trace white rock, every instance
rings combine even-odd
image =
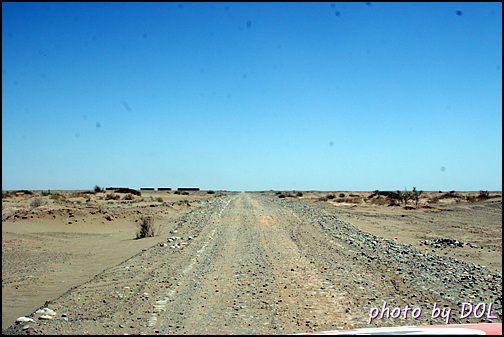
[[[40,314],[49,315],[55,316],[56,314],[56,312],[51,309],[47,308],[42,308],[44,309],[40,309],[36,311],[36,314]]]
[[[22,323],[23,322],[34,322],[34,320],[30,318],[26,317],[20,317],[18,318],[17,318],[16,322]]]
[[[38,318],[44,320],[49,320],[53,319],[53,316],[49,315],[42,315]]]

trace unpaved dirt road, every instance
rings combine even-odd
[[[449,323],[469,323],[502,322],[502,276],[491,270],[456,259],[439,255],[364,232],[319,208],[254,193],[238,193],[204,203],[179,219],[163,245],[158,244],[99,274],[89,281],[68,291],[45,306],[56,312],[51,319],[40,319],[41,313],[32,313],[33,322],[16,324],[3,331],[8,334],[246,334],[283,334],[353,328],[412,325],[446,324],[447,317],[433,317],[433,308],[440,308],[450,318]],[[481,317],[460,318],[463,302],[475,306],[482,303],[493,311]],[[394,308],[401,308],[400,317],[378,317],[369,325],[370,309],[380,310],[385,306],[390,307],[389,316]]]

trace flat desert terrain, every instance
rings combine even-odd
[[[2,193],[2,333],[10,334],[285,334],[357,328],[458,323],[502,323],[502,192],[423,192],[418,199],[401,205],[387,193],[341,191],[323,192],[309,191],[217,192],[211,195],[203,191],[180,195],[172,192],[142,192],[142,196],[106,193]],[[136,239],[138,225],[145,216],[152,217],[159,236]]]

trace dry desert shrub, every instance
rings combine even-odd
[[[11,198],[15,195],[14,194],[13,192],[6,191],[2,191],[2,199],[7,198]]]
[[[385,199],[387,198],[383,198],[380,196],[376,197],[378,198],[371,199],[370,204],[377,205],[388,205],[390,204],[390,200]]]
[[[151,216],[142,216],[140,219],[139,227],[137,232],[136,235],[136,239],[140,239],[142,238],[158,236],[159,235],[162,228],[159,225],[157,226],[154,225],[154,218]]]
[[[42,205],[42,200],[40,198],[36,198],[31,201],[30,205],[32,208],[36,208]]]
[[[360,204],[361,202],[361,198],[352,197],[350,198],[346,198],[345,202],[352,204]]]
[[[131,194],[128,194],[124,196],[124,200],[133,200],[136,198],[132,195],[134,194],[129,193]]]
[[[484,200],[489,198],[490,196],[489,197],[489,192],[485,190],[486,191],[480,190],[479,192],[478,199],[480,200]]]
[[[120,198],[120,196],[113,193],[108,194],[106,195],[105,200],[119,200]]]

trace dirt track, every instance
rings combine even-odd
[[[57,313],[51,320],[39,320],[40,314],[32,314],[33,323],[13,325],[3,333],[84,334],[167,334],[280,334],[380,326],[445,324],[445,318],[432,318],[433,306],[451,310],[450,323],[483,322],[502,322],[502,276],[490,270],[366,233],[320,208],[308,206],[294,201],[262,196],[257,193],[239,193],[205,203],[179,219],[169,235],[162,240],[167,246],[157,244],[98,275],[88,282],[70,290],[47,305]],[[422,315],[414,320],[410,311],[408,318],[378,318],[368,325],[370,309],[383,307],[385,301],[392,308],[422,308]],[[459,318],[461,306],[464,302],[473,304],[492,303],[495,319]]]

